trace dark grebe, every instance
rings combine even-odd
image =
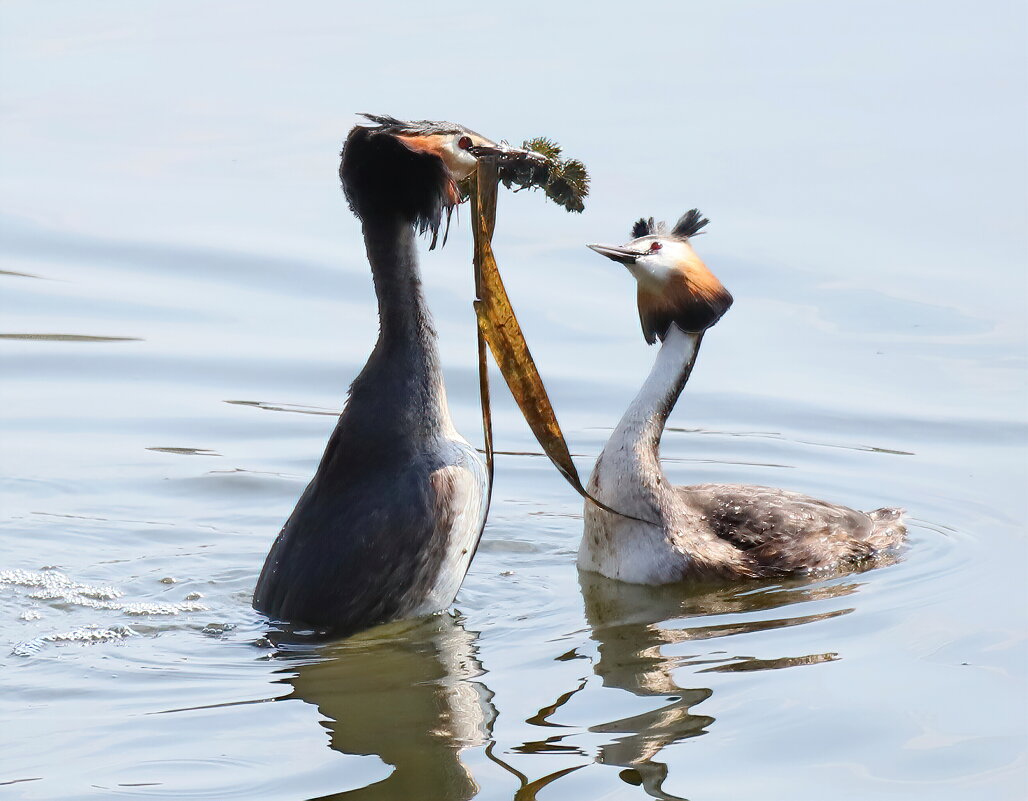
[[[343,148],[340,175],[347,200],[361,222],[378,301],[381,334],[368,361],[350,388],[349,398],[315,474],[271,548],[254,592],[253,606],[270,617],[343,636],[382,622],[427,614],[448,607],[460,587],[480,537],[486,511],[487,472],[476,450],[455,430],[450,417],[431,318],[422,293],[415,243],[415,232],[431,232],[434,248],[441,221],[460,200],[456,183],[475,172],[478,156],[524,152],[495,144],[458,124],[422,121],[409,124],[392,118],[367,116],[378,125],[351,129]]]
[[[646,342],[662,341],[653,369],[598,458],[589,483],[590,492],[603,503],[652,523],[617,516],[585,503],[585,531],[578,555],[578,567],[627,582],[656,585],[701,578],[751,578],[844,568],[900,543],[905,535],[901,509],[881,509],[865,513],[784,490],[758,486],[713,484],[675,487],[666,478],[659,460],[659,443],[667,419],[690,375],[704,331],[715,324],[731,305],[733,298],[695,253],[688,240],[708,223],[695,209],[683,216],[671,230],[651,219],[636,222],[630,243],[622,247],[590,245],[593,250],[625,265],[638,282],[638,307]]]

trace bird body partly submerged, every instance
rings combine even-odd
[[[381,622],[414,617],[444,609],[452,602],[468,569],[484,520],[485,469],[473,448],[459,436],[443,436],[419,449],[393,453],[357,478],[328,469],[315,476],[271,549],[253,599],[258,609],[279,620],[310,626],[342,636]],[[382,497],[398,499],[396,504],[382,505]]]
[[[275,618],[345,633],[378,623],[437,611],[449,605],[460,586],[478,541],[485,515],[485,468],[479,455],[455,429],[450,418],[431,322],[422,294],[417,270],[414,229],[397,219],[391,223],[365,222],[365,235],[379,298],[381,327],[379,340],[368,362],[351,387],[349,400],[329,441],[317,471],[271,549],[255,591],[254,605]]]
[[[464,131],[443,126],[414,131],[413,143],[404,141],[405,125],[392,120],[378,128],[355,128],[344,147],[341,175],[348,199],[361,221],[379,307],[380,335],[369,360],[350,388],[350,395],[315,474],[271,548],[254,592],[254,608],[280,621],[341,636],[381,623],[438,611],[449,605],[460,587],[478,543],[486,515],[488,479],[481,457],[455,429],[450,418],[432,323],[422,291],[416,251],[416,230],[437,232],[441,213],[455,201],[454,176],[440,155],[449,153],[451,139],[467,137]]]
[[[781,489],[746,485],[712,484],[673,487],[660,464],[659,447],[666,420],[689,379],[705,329],[715,323],[731,304],[731,297],[689,248],[687,238],[705,224],[692,212],[675,227],[690,233],[676,236],[640,221],[635,228],[636,240],[627,247],[591,246],[598,252],[626,264],[640,282],[640,315],[648,341],[663,341],[651,373],[609,439],[595,465],[587,488],[597,500],[632,517],[612,514],[587,501],[585,508],[585,530],[578,556],[579,568],[631,583],[656,585],[704,578],[739,579],[846,569],[900,543],[905,535],[901,509],[882,509],[865,513]],[[704,288],[699,297],[692,287]]]

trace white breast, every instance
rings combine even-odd
[[[438,573],[436,583],[413,615],[423,615],[444,609],[451,604],[460,587],[467,572],[485,521],[487,479],[484,465],[477,453],[467,441],[454,432],[450,437],[440,441],[440,448],[446,465],[437,471],[444,474],[453,490],[450,501],[455,513],[452,525],[447,536],[447,549]]]
[[[645,522],[605,512],[586,501],[585,529],[578,557],[578,567],[627,582],[645,584],[663,584],[680,580],[689,568],[689,558],[676,544],[670,533],[683,524],[677,499],[660,466],[658,444],[666,410],[675,400],[684,380],[683,375],[699,347],[700,335],[685,333],[673,325],[663,343],[651,372],[605,446],[590,479],[589,486],[594,496],[612,508],[652,523]]]
[[[606,512],[586,500],[584,531],[578,554],[578,568],[630,583],[656,585],[680,580],[688,565],[688,559],[674,544],[663,527]],[[658,523],[662,522],[660,511],[652,500],[652,493],[640,480],[638,463],[617,443],[612,440],[605,449],[589,482],[589,489],[596,498],[615,509]]]

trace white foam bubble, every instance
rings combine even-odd
[[[49,643],[59,644],[72,643],[90,644],[116,641],[133,635],[132,630],[126,627],[103,628],[99,626],[92,625],[77,628],[69,631],[45,635],[16,644],[12,650],[13,654],[20,656],[31,656],[37,654]]]
[[[176,615],[184,612],[207,611],[207,605],[186,601],[184,602],[160,603],[145,602],[125,604],[120,606],[121,611],[130,615]]]
[[[119,589],[109,585],[94,585],[76,581],[58,570],[50,569],[31,571],[17,569],[13,570],[0,570],[0,586],[20,587],[30,591],[25,595],[32,600],[52,603],[60,607],[71,606],[115,612],[134,617],[171,616],[193,612],[208,611],[207,605],[197,602],[198,593],[191,593],[185,601],[151,602],[126,602],[119,600],[125,594]],[[89,644],[113,642],[135,632],[124,626],[109,627],[92,623],[69,631],[44,635],[16,644],[13,651],[16,655],[29,656],[37,653],[48,644],[75,642]],[[27,622],[42,619],[43,613],[36,609],[28,609],[20,615],[20,619]]]
[[[77,582],[58,570],[29,571],[18,569],[0,571],[0,585],[17,586],[39,589],[29,597],[49,600],[80,597],[101,601],[117,599],[123,595],[121,591],[110,585],[92,585]]]

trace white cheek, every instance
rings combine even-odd
[[[466,150],[460,148],[454,139],[443,148],[444,156],[448,168],[452,174],[454,179],[459,181],[467,177],[476,169],[477,163],[477,159],[470,153]]]
[[[662,259],[655,257],[640,257],[629,269],[642,286],[648,289],[655,291],[662,289],[669,279],[673,269],[671,265],[664,263]]]

